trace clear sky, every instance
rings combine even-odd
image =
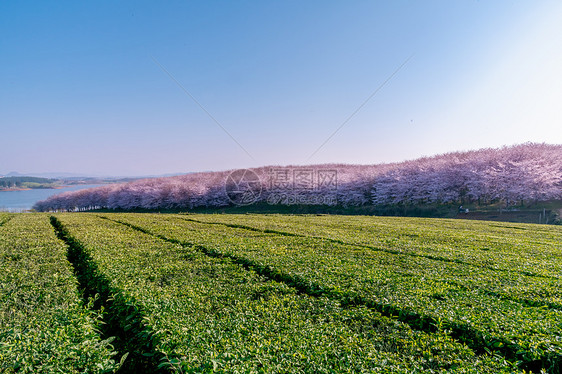
[[[366,164],[398,161],[446,152],[534,141],[562,144],[562,1],[550,1],[74,1],[5,1],[0,2],[0,173],[72,172],[97,175],[140,175],[239,168],[273,164],[303,164],[337,162]]]

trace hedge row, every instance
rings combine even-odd
[[[127,315],[132,307],[142,318],[142,326],[135,333],[148,335],[160,367],[185,372],[366,372],[404,373],[429,372],[491,373],[516,371],[503,359],[489,355],[477,355],[466,346],[451,339],[445,331],[427,332],[413,330],[407,325],[364,306],[344,306],[337,300],[325,297],[313,297],[283,283],[272,280],[225,257],[209,256],[197,249],[163,240],[115,222],[85,214],[58,214],[57,218],[73,245],[81,248],[95,264],[89,277],[93,280],[102,278],[107,280],[113,298],[128,301],[116,303],[110,313]],[[121,215],[120,220],[129,217],[144,222],[144,216]],[[97,287],[94,280],[89,287]],[[171,222],[160,222],[164,227]]]
[[[518,273],[493,271],[489,268],[388,252],[357,246],[344,245],[335,241],[254,231],[235,227],[217,227],[186,220],[180,216],[138,215],[112,215],[108,217],[136,226],[140,229],[182,244],[186,247],[198,248],[204,252],[225,255],[241,263],[258,268],[308,292],[348,302],[364,304],[390,315],[394,315],[416,328],[430,330],[437,326],[440,331],[445,331],[477,351],[495,350],[524,368],[559,371],[562,358],[562,312],[558,307],[559,289],[555,278],[526,276]],[[472,240],[468,236],[463,245],[466,252],[481,250],[471,246]],[[492,254],[488,256],[489,266],[493,268],[496,255]],[[397,236],[391,232],[386,237],[389,241]],[[548,294],[541,300],[540,291]],[[309,231],[315,231],[315,226],[308,226]],[[417,239],[423,243],[423,233]],[[236,224],[236,216],[230,221]],[[413,222],[402,218],[404,223]],[[534,291],[536,298],[531,297]]]
[[[94,373],[113,372],[118,368],[113,358],[115,353],[109,341],[101,339],[98,330],[98,315],[90,311],[81,300],[71,266],[67,259],[67,247],[57,239],[46,215],[26,214],[18,214],[0,227],[0,373]]]
[[[557,226],[445,219],[351,216],[243,215],[217,215],[183,215],[187,219],[193,219],[203,222],[244,227],[257,230],[283,233],[291,235],[310,236],[329,239],[346,243],[402,253],[463,263],[516,273],[535,275],[562,279],[562,228]]]

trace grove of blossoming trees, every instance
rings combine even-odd
[[[419,204],[434,203],[481,203],[504,202],[507,206],[518,203],[562,199],[562,145],[526,143],[514,146],[465,152],[457,152],[398,163],[374,165],[348,165],[330,164],[307,166],[273,166],[251,169],[259,178],[261,188],[253,203],[285,203],[290,200],[312,204],[325,201],[321,198],[330,195],[337,204],[342,206]],[[222,207],[232,205],[224,185],[232,171],[196,173],[173,177],[146,179],[123,184],[110,185],[56,195],[38,203],[33,207],[39,211],[66,211],[89,210],[101,208],[125,210],[142,209],[170,209],[187,210],[199,207]],[[284,183],[276,183],[276,175],[285,177]],[[330,174],[331,183],[323,184],[324,176]],[[295,178],[304,176],[300,181]]]
[[[457,202],[474,202],[486,203],[502,201],[509,205],[521,202],[562,199],[562,145],[524,144],[516,146],[459,153],[452,153],[428,158],[424,158],[395,165],[391,170],[375,178],[372,193],[373,204],[388,204],[438,202],[442,203]]]

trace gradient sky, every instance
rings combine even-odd
[[[95,175],[140,175],[239,168],[273,164],[303,164],[337,162],[366,164],[398,161],[451,151],[534,142],[562,143],[562,1],[541,1],[150,1],[6,1],[0,3],[0,173],[72,172]],[[362,104],[366,103],[326,144],[322,145]],[[364,103],[386,81],[378,93]]]

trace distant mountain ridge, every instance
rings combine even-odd
[[[29,177],[44,178],[55,179],[76,178],[82,178],[87,176],[82,174],[76,173],[54,172],[30,173],[21,173],[16,171],[12,171],[6,174],[0,174],[0,176],[11,177]]]
[[[36,204],[34,208],[41,211],[56,210],[85,210],[101,208],[126,210],[141,209],[182,209],[187,210],[200,207],[225,207],[239,204],[330,205],[353,206],[376,205],[421,205],[431,203],[453,203],[464,204],[472,202],[485,203],[504,202],[507,206],[526,201],[543,201],[562,198],[562,145],[527,143],[513,146],[464,152],[454,152],[397,163],[373,165],[355,165],[333,164],[298,166],[269,166],[239,171],[206,172],[170,177],[140,180],[123,184],[116,184],[57,195]]]
[[[156,178],[183,175],[189,173],[169,173],[154,175],[128,176],[129,177],[121,176],[106,176],[92,175],[80,173],[58,172],[25,173],[21,173],[16,171],[12,171],[5,174],[0,173],[0,177],[33,177],[55,179],[79,179],[83,178],[98,179],[133,179]]]

